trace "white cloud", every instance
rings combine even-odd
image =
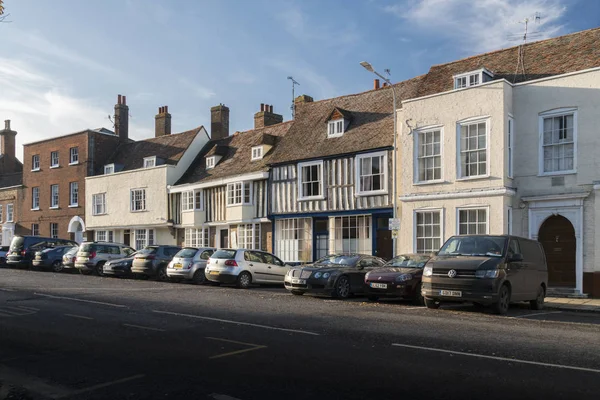
[[[530,41],[549,38],[562,33],[564,27],[559,23],[566,11],[565,0],[417,0],[413,6],[398,5],[386,6],[384,10],[397,16],[405,23],[416,27],[429,34],[434,34],[456,40],[458,45],[465,51],[472,54],[519,45],[525,26],[520,21],[530,17],[528,32],[539,32],[530,36]],[[536,11],[541,14],[541,19],[536,23],[535,18]],[[414,34],[419,35],[418,31]]]

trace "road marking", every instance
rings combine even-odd
[[[128,308],[128,306],[117,304],[98,301],[75,298],[45,294],[41,293],[34,293],[34,295],[36,295],[55,299],[68,300],[81,302],[88,303],[97,304],[115,307],[122,308]]]
[[[92,320],[95,319],[90,317],[78,315],[72,314],[63,314],[66,316],[76,318],[88,320]]]
[[[393,343],[392,346],[423,350],[437,352],[481,358],[502,361],[526,364],[539,366],[556,368],[580,371],[598,373],[600,374],[600,369],[595,369],[582,367],[570,366],[554,364],[524,360],[493,356],[471,353],[426,347],[403,344]]]
[[[16,289],[6,288],[0,288],[0,291],[13,292],[17,291]]]
[[[265,348],[268,346],[247,343],[236,341],[225,339],[210,337],[205,337],[208,339],[220,341],[230,343],[238,344],[247,346],[251,346],[250,348],[234,351],[214,356],[208,358],[210,359],[215,359],[235,355]]]
[[[37,313],[40,310],[35,308],[30,307],[14,306],[4,306],[0,308],[0,316],[8,317],[17,316],[22,316],[29,315]]]
[[[519,316],[511,317],[514,318],[525,318],[534,316],[545,315],[553,314],[562,313],[562,311],[555,311],[553,312],[548,312],[538,313],[528,314]]]
[[[68,394],[63,396],[55,397],[57,399],[64,397],[70,397],[76,395],[93,391],[107,387],[127,382],[133,380],[139,379],[145,377],[144,373],[136,375],[100,384],[77,390],[73,390]]]
[[[209,317],[187,314],[165,311],[156,310],[152,310],[152,312],[162,314],[179,316],[198,319],[206,320],[231,324],[249,326],[266,329],[282,331],[287,332],[297,333],[309,335],[319,336],[320,334],[312,332],[307,331],[290,329],[250,323]]]
[[[213,393],[209,395],[209,396],[216,400],[240,400],[240,399],[230,396],[221,394]]]
[[[137,325],[131,324],[123,324],[124,326],[136,328],[148,330],[154,331],[165,332],[165,330],[164,329],[149,327]]]

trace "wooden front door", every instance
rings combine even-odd
[[[542,225],[539,232],[538,239],[541,242],[545,252],[548,268],[548,280],[549,286],[558,287],[576,287],[576,241],[574,227],[568,219],[562,216],[550,216]]]

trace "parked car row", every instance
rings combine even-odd
[[[334,254],[323,257],[310,265],[290,266],[271,253],[259,250],[180,247],[165,245],[151,245],[137,251],[126,245],[104,242],[87,242],[78,247],[72,242],[31,237],[15,237],[8,252],[7,261],[9,265],[24,265],[34,252],[33,266],[59,272],[64,268],[74,268],[85,274],[153,277],[159,280],[188,280],[198,284],[209,282],[216,285],[233,284],[246,289],[252,284],[282,284],[292,294],[319,293],[342,299],[363,293],[372,302],[384,297],[412,299],[416,303],[437,309],[442,303],[471,302],[479,306],[491,306],[496,313],[505,314],[511,302],[528,301],[532,309],[543,309],[548,277],[545,255],[540,243],[533,240],[507,235],[462,235],[449,238],[436,254],[404,254],[387,261],[375,256],[360,254]]]

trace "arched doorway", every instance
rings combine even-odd
[[[83,241],[83,233],[85,230],[85,225],[83,219],[77,216],[74,216],[70,221],[68,227],[68,232],[73,234],[73,240],[77,242],[78,243],[82,243]]]
[[[548,270],[548,280],[549,286],[556,287],[568,287],[572,288],[576,287],[576,242],[575,229],[568,219],[560,215],[554,215],[547,218],[540,227],[538,239],[543,246],[547,260]]]

